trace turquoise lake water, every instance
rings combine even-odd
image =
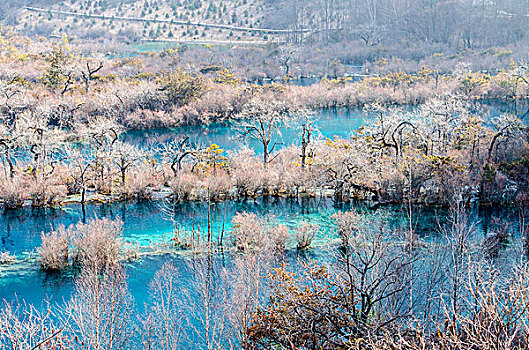
[[[256,140],[241,140],[238,133],[233,127],[236,123],[227,121],[227,122],[214,123],[207,125],[195,125],[172,128],[128,131],[122,136],[123,140],[144,147],[148,146],[151,142],[162,143],[177,139],[184,135],[189,136],[189,143],[195,145],[207,145],[211,142],[228,151],[244,145],[254,149],[257,154],[262,153],[262,145]],[[319,132],[315,137],[326,138],[346,138],[361,126],[369,122],[373,118],[360,107],[353,108],[341,108],[320,110],[315,113],[315,125]],[[474,109],[474,113],[482,113],[490,118],[509,113],[519,116],[525,123],[529,123],[529,104],[525,101],[502,101],[495,100],[477,103]],[[300,143],[299,123],[293,123],[280,129],[280,135],[274,135],[274,142],[278,141],[278,148]],[[404,109],[412,112],[416,107],[409,106]]]
[[[0,251],[8,251],[20,258],[34,256],[36,247],[40,245],[42,232],[48,232],[54,227],[71,224],[97,217],[119,218],[124,221],[124,240],[139,243],[142,248],[163,246],[166,251],[173,235],[171,222],[164,219],[158,203],[148,202],[118,202],[120,203],[86,205],[84,214],[81,205],[70,205],[55,209],[36,209],[28,208],[6,211],[0,218]],[[268,218],[276,223],[282,223],[293,229],[302,221],[318,224],[322,229],[320,234],[315,240],[312,252],[317,254],[323,245],[337,238],[331,216],[338,211],[346,211],[352,209],[350,204],[337,206],[328,198],[308,198],[296,200],[280,198],[260,198],[255,200],[243,201],[228,201],[215,204],[211,207],[213,240],[218,240],[224,221],[225,227],[225,244],[229,245],[231,220],[236,213],[245,211],[259,214]],[[57,301],[68,297],[71,291],[74,272],[59,274],[51,274],[41,271],[37,262],[32,261],[0,266],[0,298],[11,300],[18,298],[37,304],[46,299]],[[142,257],[137,260],[127,264],[129,270],[131,289],[138,300],[145,300],[148,292],[147,284],[165,259],[173,259],[181,265],[185,259],[185,254],[174,256],[158,256]],[[186,203],[178,208],[176,218],[182,230],[190,230],[193,226],[203,232],[207,231],[207,205],[203,203]],[[414,214],[417,218],[416,233],[422,237],[436,236],[439,228],[445,223],[446,214],[444,210],[432,208],[418,208]],[[407,219],[399,206],[385,207],[377,210],[364,205],[355,205],[356,209],[364,212],[368,215],[390,214],[392,225],[406,227]],[[505,220],[516,221],[516,213],[487,211],[475,214],[475,218],[479,223],[479,231],[485,236],[488,231],[493,216],[501,217]],[[288,245],[291,254],[295,254],[295,244],[292,239]]]
[[[0,252],[8,251],[21,259],[28,257],[29,261],[8,265],[0,265],[0,299],[11,301],[16,299],[39,305],[45,300],[60,302],[70,296],[76,272],[72,270],[59,274],[51,274],[42,271],[34,259],[36,247],[41,245],[41,232],[48,232],[59,225],[67,226],[96,217],[119,218],[124,221],[124,240],[137,242],[144,248],[162,245],[166,248],[173,235],[171,223],[163,217],[158,202],[124,202],[107,204],[91,204],[84,207],[73,204],[56,208],[38,209],[28,208],[4,211],[0,214]],[[213,238],[217,239],[224,223],[228,242],[232,218],[236,213],[246,211],[268,217],[293,229],[303,220],[321,225],[322,231],[315,241],[315,247],[304,254],[317,259],[327,248],[324,244],[336,238],[331,216],[338,211],[351,210],[351,204],[336,206],[329,198],[307,198],[294,200],[279,198],[261,198],[254,200],[219,202],[211,207],[213,226]],[[145,147],[150,139],[162,142],[176,138],[184,134],[189,135],[193,143],[215,143],[226,149],[234,149],[240,145],[230,123],[221,123],[208,126],[191,126],[174,129],[163,129],[129,132],[124,135],[126,141]],[[165,260],[172,260],[182,271],[182,284],[188,278],[186,272],[189,259],[185,254],[162,254],[142,257],[126,264],[130,289],[139,308],[147,299],[149,282]],[[316,123],[324,138],[345,137],[370,119],[360,108],[320,111]],[[207,206],[203,203],[185,203],[178,207],[176,218],[182,230],[200,227],[203,232],[207,226]],[[446,223],[446,212],[435,208],[416,209],[414,214],[418,219],[416,230],[421,237],[436,236],[440,225]],[[478,231],[484,238],[490,230],[492,217],[516,223],[516,213],[509,211],[489,211],[474,212],[474,218],[479,221]],[[496,116],[502,113],[515,113],[527,122],[527,104],[516,104],[495,101],[484,105],[489,116]],[[381,208],[377,211],[391,214],[393,226],[406,225],[407,219],[399,206]],[[299,142],[297,130],[284,127],[280,141],[285,145]],[[298,255],[291,240],[285,259],[294,263]],[[358,209],[372,215],[377,210],[364,205],[354,205]],[[249,146],[260,152],[259,144],[249,142]],[[229,260],[229,254],[223,258]]]

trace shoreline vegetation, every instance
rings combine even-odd
[[[320,189],[332,189],[335,200],[368,199],[382,203],[412,201],[432,205],[447,205],[457,191],[467,203],[491,204],[514,203],[527,192],[527,126],[513,115],[503,115],[488,121],[479,112],[472,113],[472,101],[483,99],[526,99],[529,94],[529,74],[523,64],[513,64],[495,75],[471,71],[468,65],[459,64],[450,73],[427,67],[411,73],[387,69],[389,61],[377,61],[378,74],[353,83],[347,77],[323,78],[321,82],[308,86],[292,85],[288,74],[282,83],[255,85],[244,83],[225,67],[210,66],[197,70],[178,67],[178,50],[160,52],[156,62],[166,62],[158,71],[146,70],[140,57],[117,60],[96,59],[77,55],[65,36],[57,42],[40,44],[43,51],[23,53],[32,41],[4,28],[0,89],[5,97],[0,108],[2,123],[0,131],[1,161],[0,198],[5,208],[20,207],[29,200],[34,207],[55,205],[79,195],[81,204],[88,200],[147,199],[170,188],[175,201],[194,199],[246,198],[261,194],[293,196],[303,192],[312,195]],[[178,140],[142,148],[121,141],[120,136],[125,130],[212,123],[231,119],[241,138],[258,142],[260,154],[245,147],[227,152],[218,145],[191,145],[185,136]],[[363,106],[372,119],[346,139],[325,140],[318,137],[313,116],[317,108]],[[281,149],[276,148],[282,125],[298,130],[299,142]],[[417,110],[410,114],[401,107],[412,103]]]

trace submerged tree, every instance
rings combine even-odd
[[[251,325],[248,329],[249,345],[258,348],[283,347],[308,348],[339,348],[353,346],[361,339],[368,339],[379,334],[394,325],[396,321],[405,315],[399,301],[408,284],[408,279],[404,271],[416,258],[411,258],[392,241],[392,234],[383,218],[375,220],[374,227],[363,216],[348,213],[336,215],[343,248],[336,261],[327,266],[315,263],[302,264],[301,274],[286,270],[285,266],[273,270],[270,276],[271,293],[267,304],[254,312]]]
[[[301,156],[300,154],[302,168],[305,168],[307,163],[307,158],[311,158],[312,154],[309,147],[314,140],[315,136],[320,131],[315,127],[314,112],[306,109],[301,109],[293,112],[293,118],[297,120],[300,124],[301,140]]]

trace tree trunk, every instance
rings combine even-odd
[[[86,190],[84,183],[82,186],[81,195],[81,203],[83,204],[87,201],[85,200]]]
[[[265,169],[268,170],[269,154],[268,146],[268,142],[263,142],[263,161]]]

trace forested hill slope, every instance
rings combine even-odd
[[[131,41],[146,40],[191,40],[264,41],[325,42],[358,41],[368,46],[424,43],[461,49],[470,49],[526,43],[529,26],[529,0],[504,0],[500,1],[478,0],[296,0],[67,0],[60,2],[48,0],[9,0],[0,2],[0,20],[15,26],[26,34],[37,34],[45,36],[68,35],[88,39],[112,38]],[[141,19],[141,21],[123,21],[119,17]],[[42,11],[26,10],[24,6],[36,8]],[[256,28],[278,30],[274,31],[257,31]],[[292,31],[286,33],[279,30]]]
[[[68,0],[52,6],[46,1],[34,1],[29,7],[22,7],[15,20],[11,20],[18,29],[28,34],[36,34],[44,36],[59,36],[63,33],[83,39],[119,39],[127,41],[137,41],[142,39],[157,40],[195,40],[199,41],[212,40],[250,40],[259,41],[276,39],[273,31],[263,31],[263,19],[271,8],[265,2],[252,0],[224,0],[220,1],[204,0]]]

